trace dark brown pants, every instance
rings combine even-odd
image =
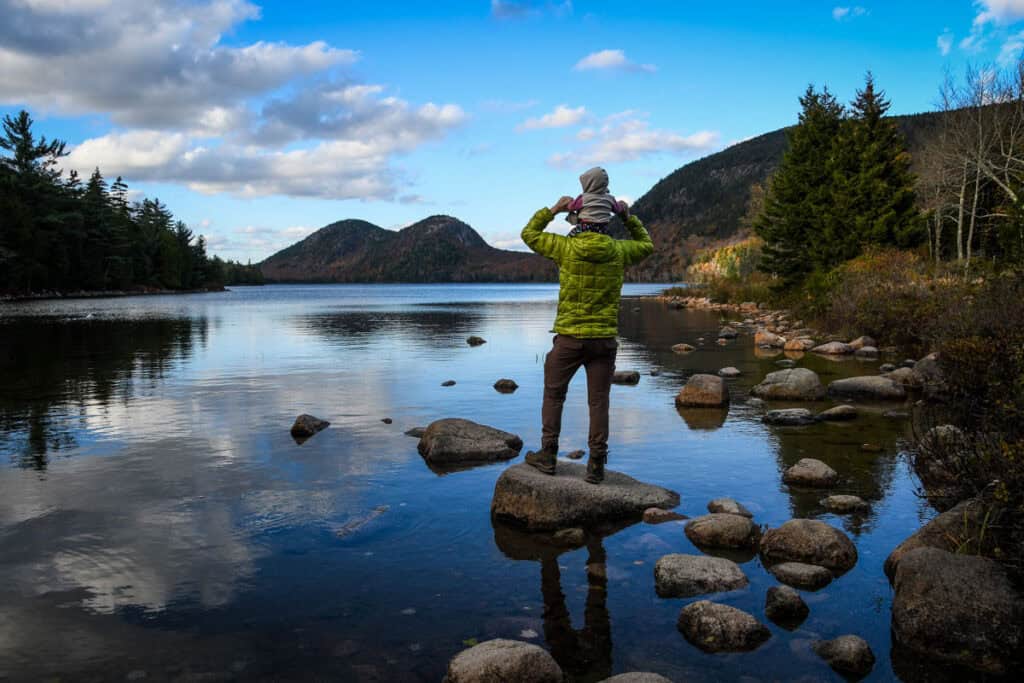
[[[544,368],[544,391],[542,413],[542,448],[557,452],[563,408],[569,383],[581,365],[586,369],[589,410],[589,429],[588,448],[591,457],[606,458],[609,427],[609,398],[618,344],[614,338],[581,339],[565,335],[555,335],[552,349],[547,355]]]

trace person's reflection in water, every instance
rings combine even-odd
[[[606,557],[601,538],[590,536],[588,540],[587,580],[588,586],[584,615],[584,627],[579,630],[574,630],[561,586],[561,574],[557,556],[545,556],[541,561],[544,633],[553,656],[571,681],[600,681],[612,676],[612,649],[610,616],[607,607],[607,580]]]

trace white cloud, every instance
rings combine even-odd
[[[1008,24],[1024,19],[1024,0],[976,0],[975,4],[978,9],[978,13],[974,20],[974,27],[980,27],[989,23]]]
[[[607,117],[600,128],[591,130],[583,140],[589,144],[578,150],[553,154],[548,160],[549,165],[560,167],[571,167],[629,161],[662,153],[685,154],[708,150],[718,144],[719,134],[711,131],[701,131],[688,135],[683,135],[670,131],[651,128],[648,122],[630,110]]]
[[[843,21],[866,15],[868,13],[867,9],[861,6],[835,6],[832,11],[832,16],[835,21]]]
[[[584,106],[571,108],[564,104],[558,104],[553,111],[538,117],[528,119],[518,126],[518,130],[531,130],[572,126],[578,124],[583,120],[587,113]]]
[[[596,70],[611,70],[654,73],[657,69],[654,64],[640,64],[630,61],[622,49],[606,49],[589,54],[576,63],[573,69],[577,71]]]
[[[946,57],[951,51],[954,40],[954,35],[947,29],[942,35],[938,36],[936,43],[941,55]]]
[[[997,60],[1000,66],[1006,67],[1018,61],[1024,49],[1024,32],[1020,32],[1008,38],[1001,47]]]
[[[281,228],[248,225],[237,227],[226,233],[222,232],[204,233],[209,251],[223,257],[244,261],[250,258],[254,260],[283,249],[315,232],[317,228],[306,226],[292,226]]]

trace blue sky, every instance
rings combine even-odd
[[[439,212],[462,218],[498,247],[519,248],[518,231],[536,208],[579,190],[578,174],[595,163],[607,167],[616,195],[633,201],[678,166],[741,140],[795,122],[798,96],[808,83],[825,84],[847,101],[870,68],[893,102],[893,114],[932,110],[943,74],[967,65],[1010,65],[1024,49],[1024,0],[835,3],[810,0],[706,3],[471,0],[462,2],[249,2],[238,0],[0,0],[0,107],[0,114],[30,109],[41,133],[66,139],[73,149],[65,164],[86,173],[98,165],[108,178],[122,174],[134,191],[163,200],[223,257],[257,261],[331,221],[358,217],[394,229]]]

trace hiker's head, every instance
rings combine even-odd
[[[593,193],[597,194],[604,193],[608,191],[609,180],[607,172],[601,167],[594,167],[584,172],[580,177],[581,185],[584,193]]]

